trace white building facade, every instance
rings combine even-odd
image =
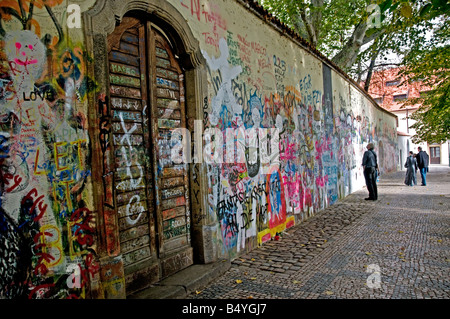
[[[412,137],[416,134],[415,130],[411,127],[416,121],[410,118],[411,114],[418,108],[407,108],[390,112],[397,114],[398,124],[397,130],[398,138],[398,142],[399,170],[405,170],[404,165],[410,150],[417,154],[419,145],[425,151],[426,151],[430,158],[430,165],[442,165],[449,166],[449,159],[450,155],[449,151],[450,147],[450,141],[447,141],[441,144],[421,143],[417,144],[412,141]]]

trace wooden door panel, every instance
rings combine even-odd
[[[108,38],[109,77],[111,120],[109,124],[111,129],[113,174],[114,202],[117,216],[120,248],[124,263],[127,289],[128,293],[144,287],[174,272],[192,264],[192,250],[190,240],[190,223],[188,166],[184,164],[174,164],[171,158],[171,150],[173,146],[172,135],[173,129],[186,127],[186,120],[184,94],[184,76],[170,43],[163,33],[153,28],[150,22],[145,22],[129,17],[124,17],[121,23]]]
[[[152,113],[154,117],[153,124],[155,128],[153,132],[154,141],[156,141],[155,150],[155,162],[157,166],[155,173],[158,185],[156,193],[159,204],[157,208],[158,228],[161,235],[159,245],[161,256],[166,256],[172,251],[190,246],[190,217],[188,189],[188,173],[186,164],[174,164],[171,158],[171,150],[174,145],[171,141],[173,129],[186,127],[184,97],[184,78],[183,73],[169,42],[162,33],[153,28],[151,34],[152,55],[154,63],[152,63]]]
[[[148,103],[148,94],[146,56],[146,25],[138,20],[133,18],[125,17],[122,22],[108,38],[110,50],[108,54],[109,62],[110,95],[111,117],[111,137],[114,148],[114,181],[116,210],[118,221],[120,246],[125,269],[127,288],[138,289],[151,283],[155,279],[144,276],[150,274],[148,261],[156,258],[157,254],[155,240],[154,214],[155,210],[153,206],[153,181],[150,150],[150,144],[147,125],[148,121],[148,116],[145,111]],[[136,282],[137,277],[142,282]]]

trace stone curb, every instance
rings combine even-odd
[[[207,285],[222,275],[230,269],[232,263],[228,260],[221,260],[219,261],[207,264],[195,264],[182,270],[150,287],[135,293],[128,296],[127,299],[184,299],[186,296]]]

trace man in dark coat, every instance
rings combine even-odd
[[[428,154],[424,151],[423,151],[421,147],[418,147],[419,152],[418,153],[416,158],[417,160],[417,165],[420,171],[422,182],[422,186],[426,186],[426,173],[428,172],[429,158]]]
[[[367,188],[369,192],[369,197],[364,200],[377,200],[378,195],[377,193],[376,174],[378,169],[377,158],[376,154],[374,151],[374,147],[373,143],[369,143],[366,147],[367,149],[363,156],[362,164],[364,171],[364,175],[366,183]]]

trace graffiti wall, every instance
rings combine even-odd
[[[180,105],[186,100],[187,114],[194,114],[197,131],[189,133],[202,139],[201,156],[190,169],[189,182],[192,187],[192,218],[182,218],[194,238],[200,238],[216,257],[233,258],[270,240],[277,235],[364,186],[361,164],[362,155],[368,142],[375,142],[382,173],[397,168],[395,116],[379,108],[338,70],[286,34],[280,26],[274,26],[255,10],[252,3],[242,0],[154,0],[146,4],[160,3],[162,7],[150,10],[145,17],[167,17],[172,12],[182,19],[198,43],[201,68],[206,80],[199,96],[189,91],[191,75],[186,78],[186,92],[180,88]],[[117,129],[127,133],[117,137],[130,143],[132,135],[155,130],[143,109],[142,127],[120,125],[124,120],[111,127],[112,108],[130,108],[131,104],[117,106],[110,97],[111,89],[105,86],[111,71],[133,77],[140,63],[133,68],[110,70],[99,62],[87,44],[93,33],[82,18],[87,11],[108,12],[109,19],[120,18],[127,12],[113,12],[124,7],[147,11],[144,1],[124,0],[112,6],[110,0],[70,1],[66,0],[40,1],[0,0],[0,298],[110,298],[123,297],[125,278],[123,262],[124,247],[119,244],[120,212],[114,199],[119,191],[111,185],[120,178],[106,163],[120,162],[120,152],[112,153],[112,132]],[[97,51],[107,51],[106,42],[94,41]],[[151,211],[148,229],[156,231]],[[151,239],[157,259],[161,248]],[[180,223],[160,223],[169,230]],[[103,187],[95,187],[94,173]],[[159,269],[157,262],[144,269]],[[158,49],[155,54],[164,62],[164,57]],[[124,41],[130,52],[134,43]],[[92,74],[104,74],[106,79],[97,78]],[[136,197],[130,197],[127,210]],[[169,85],[167,80],[154,85]],[[184,81],[182,74],[177,80]]]
[[[1,253],[0,272],[0,298],[83,298],[89,295],[90,281],[98,275],[98,266],[96,261],[95,222],[89,180],[91,171],[89,137],[87,133],[86,96],[88,92],[95,89],[95,82],[85,73],[89,56],[79,38],[82,34],[75,28],[73,32],[69,27],[81,16],[71,17],[68,3],[61,1],[0,1],[1,64],[0,75],[0,138],[1,142],[0,165],[0,249]]]
[[[209,90],[204,102],[203,127],[213,129],[215,143],[207,141],[206,156],[212,160],[206,161],[208,194],[207,203],[209,219],[218,223],[217,241],[224,256],[236,256],[242,251],[251,249],[271,239],[278,233],[300,222],[351,193],[363,187],[364,183],[361,161],[367,142],[374,142],[379,153],[381,172],[395,169],[396,130],[394,117],[378,108],[358,89],[340,73],[308,52],[248,10],[246,1],[221,1],[181,0],[171,2],[186,18],[199,39],[207,66]],[[270,149],[275,142],[276,150]]]

